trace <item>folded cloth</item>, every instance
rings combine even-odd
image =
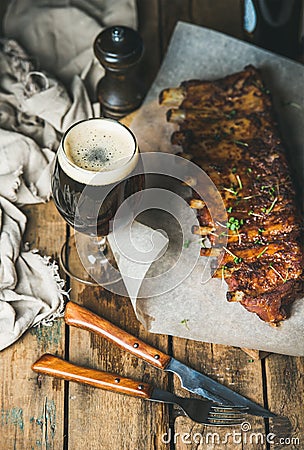
[[[137,27],[136,6],[135,0],[11,0],[4,18],[3,27],[5,36],[12,38],[21,43],[28,53],[36,59],[39,65],[68,85],[76,74],[80,75],[85,69],[86,73],[86,86],[92,94],[96,92],[96,84],[103,75],[104,71],[93,54],[93,43],[97,35],[107,26],[124,25],[133,28]]]
[[[24,51],[14,40],[1,40],[0,45],[0,154],[1,161],[0,170],[0,350],[11,344],[23,334],[29,327],[40,324],[51,324],[54,318],[63,314],[64,282],[60,278],[57,264],[48,257],[41,257],[37,251],[20,250],[26,223],[26,217],[14,204],[30,204],[48,201],[51,193],[51,173],[56,149],[63,131],[75,122],[93,116],[92,107],[81,79],[76,75],[71,84],[71,91],[67,92],[64,86],[54,78],[43,72],[37,71]]]
[[[64,304],[64,298],[67,294],[64,290],[64,281],[60,279],[56,263],[51,261],[49,257],[42,257],[35,251],[20,251],[22,236],[24,232],[26,223],[26,217],[17,207],[4,198],[0,196],[0,278],[1,282],[0,291],[0,351],[11,344],[23,334],[26,329],[37,324],[50,325],[55,318],[62,315]]]
[[[27,217],[13,204],[28,204],[48,201],[50,195],[50,181],[55,151],[58,147],[62,133],[75,122],[94,116],[93,106],[87,93],[89,88],[92,100],[96,89],[96,85],[104,72],[93,54],[93,41],[103,27],[120,24],[136,28],[136,13],[135,0],[13,0],[9,3],[3,24],[5,35],[11,39],[0,39],[0,263],[0,350],[13,343],[31,326],[51,324],[54,318],[63,314],[64,283],[60,278],[57,264],[33,251],[20,250]],[[17,39],[30,54],[31,59],[19,44],[13,39]]]

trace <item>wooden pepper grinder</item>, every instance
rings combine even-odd
[[[101,116],[118,119],[128,114],[140,106],[144,95],[144,90],[136,72],[138,68],[138,64],[143,54],[143,42],[137,31],[125,26],[114,26],[105,29],[98,35],[94,43],[94,51],[96,56],[101,64],[105,69],[105,75],[99,82],[97,88],[97,93],[101,108]]]

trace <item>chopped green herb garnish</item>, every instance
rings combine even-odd
[[[254,85],[264,93],[266,94],[270,94],[270,91],[261,84],[256,82],[253,82]]]
[[[188,325],[189,319],[183,319],[180,323],[183,325],[189,330],[189,326]]]
[[[261,234],[266,231],[265,230],[264,228],[259,228],[258,230],[259,234]]]
[[[250,173],[252,172],[252,169],[251,168],[247,168],[247,172]]]
[[[201,239],[200,243],[202,248],[206,248],[205,241],[206,238],[202,239]]]
[[[263,245],[265,243],[258,237],[254,239],[254,243],[257,244]]]
[[[238,193],[237,189],[236,191],[233,187],[229,188],[223,188],[223,190],[224,190],[231,193],[236,196]]]
[[[239,185],[239,189],[242,190],[243,188],[243,186],[240,178],[239,175],[236,175],[236,179],[237,179]]]
[[[233,167],[231,171],[234,175],[237,171],[237,168],[235,167]]]
[[[226,224],[227,228],[231,230],[231,231],[235,231],[239,230],[242,225],[244,224],[244,220],[242,219],[239,220],[233,217],[230,217],[228,222]]]
[[[183,247],[185,248],[189,248],[190,242],[190,240],[188,239],[184,241]]]
[[[231,213],[233,209],[231,205],[229,208],[228,207],[226,211],[229,213]]]
[[[233,140],[234,143],[240,145],[248,147],[248,143],[241,141],[237,140]]]
[[[224,273],[227,268],[226,264],[225,266],[224,264],[221,268],[221,275],[222,283],[223,283],[225,279],[224,276],[225,273]]]
[[[297,109],[301,110],[303,109],[302,106],[295,102],[291,102],[293,101],[289,102],[283,103],[283,106],[291,106]]]
[[[282,280],[284,284],[288,279],[288,274],[285,279],[275,268],[274,268],[272,263],[269,264],[269,268],[271,268]]]
[[[233,257],[233,259],[239,258],[236,256],[238,255],[236,255],[230,251],[227,247],[223,246],[223,249],[229,254]]]
[[[273,201],[270,207],[271,208],[269,208],[264,211],[262,212],[264,212],[268,215],[273,209],[278,199],[277,196]]]
[[[226,118],[231,119],[235,116],[237,112],[236,110],[234,110],[230,111],[230,112],[226,114]]]
[[[266,246],[257,256],[257,258],[260,258],[267,250],[269,246]]]
[[[243,260],[243,259],[239,257],[235,257],[233,261],[235,264],[238,264],[242,262]]]
[[[254,361],[254,359],[249,359],[248,361],[249,363],[253,363]]]

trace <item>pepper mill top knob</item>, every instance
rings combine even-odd
[[[125,26],[115,26],[104,29],[96,38],[94,44],[94,52],[99,61],[106,69],[114,71],[117,70],[121,70],[129,68],[137,63],[140,59],[143,53],[143,42],[137,31]]]

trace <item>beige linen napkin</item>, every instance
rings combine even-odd
[[[30,327],[38,324],[51,325],[54,318],[62,315],[64,303],[64,282],[60,278],[57,264],[48,257],[41,257],[36,250],[29,251],[22,248],[22,240],[26,224],[26,217],[14,204],[30,204],[48,201],[51,192],[50,184],[53,160],[62,131],[78,120],[93,116],[92,107],[81,79],[75,75],[71,85],[71,93],[68,93],[61,83],[43,72],[37,72],[27,56],[16,42],[11,40],[3,40],[0,47],[0,67],[2,75],[0,82],[0,247],[0,350],[13,343]]]
[[[36,251],[20,251],[22,237],[26,223],[26,217],[16,206],[4,198],[0,196],[0,278],[1,282],[0,291],[0,351],[19,338],[21,334],[30,327],[38,324],[51,325],[54,319],[62,315],[64,304],[64,298],[67,294],[64,290],[64,281],[60,279],[56,263],[51,261],[49,257],[41,257]]]
[[[87,93],[89,91],[93,100],[97,83],[104,71],[93,55],[93,42],[98,33],[106,26],[121,24],[136,28],[136,8],[134,0],[11,0],[8,6],[3,24],[4,32],[8,39],[0,39],[0,271],[0,350],[11,344],[31,326],[41,324],[51,324],[53,319],[61,315],[63,310],[64,283],[60,278],[57,265],[47,257],[42,258],[37,252],[21,250],[26,218],[14,204],[29,204],[47,201],[50,196],[50,181],[54,152],[58,147],[61,135],[71,124],[94,115],[93,108]],[[23,48],[29,52],[30,58]]]
[[[3,27],[5,35],[18,41],[31,56],[35,57],[40,66],[68,85],[76,74],[80,75],[85,68],[85,81],[86,87],[93,97],[96,91],[96,84],[104,73],[102,68],[93,54],[93,43],[97,35],[106,27],[116,25],[124,25],[133,28],[137,27],[136,0],[10,0],[3,23]]]

